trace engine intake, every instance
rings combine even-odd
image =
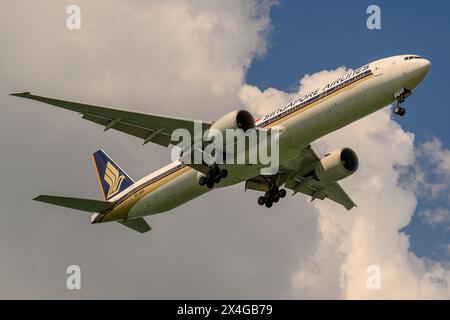
[[[332,182],[340,180],[349,176],[356,172],[358,168],[359,164],[358,158],[356,154],[352,149],[348,148],[344,148],[342,149],[336,150],[324,156],[316,166],[314,172],[317,179],[321,181],[328,182]]]
[[[227,129],[241,129],[245,132],[250,129],[255,128],[255,122],[253,117],[249,111],[243,110],[237,110],[227,114],[222,117],[211,126],[211,129],[215,129],[223,132]]]

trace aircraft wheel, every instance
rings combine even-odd
[[[203,176],[199,178],[199,185],[201,186],[205,186],[207,183],[207,179]]]
[[[275,196],[274,194],[273,201],[275,203],[277,203],[280,199],[280,197],[277,193]]]
[[[271,191],[266,191],[264,196],[266,199],[270,199],[272,196],[272,195]]]
[[[210,180],[207,182],[207,186],[210,190],[211,189],[214,187],[214,182]]]
[[[279,193],[280,197],[280,198],[284,198],[285,197],[287,193],[285,189],[280,189]]]
[[[214,166],[211,171],[212,171],[212,175],[215,177],[219,175],[220,175],[220,168],[216,166]]]
[[[262,206],[263,205],[265,204],[265,197],[264,196],[260,196],[258,199],[258,204]]]
[[[220,169],[220,175],[222,179],[223,177],[223,179],[227,177],[228,175],[228,171],[226,169],[222,169],[221,171]]]
[[[273,203],[271,199],[269,199],[265,201],[265,206],[268,208],[272,207]]]
[[[221,179],[221,176],[219,175],[214,178],[214,183],[220,183]]]
[[[406,109],[405,108],[400,106],[401,105],[397,105],[394,109],[394,113],[400,116],[404,116],[406,112]]]

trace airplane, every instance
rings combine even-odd
[[[203,131],[214,129],[268,130],[278,130],[279,144],[279,169],[272,175],[261,175],[261,164],[188,164],[181,153],[179,159],[139,180],[135,181],[102,150],[95,151],[93,158],[104,200],[96,200],[39,194],[34,200],[90,213],[93,224],[115,221],[141,233],[151,230],[144,217],[173,209],[212,190],[240,183],[245,183],[245,190],[252,190],[264,193],[258,199],[258,204],[269,208],[286,196],[286,189],[292,190],[293,194],[301,193],[311,197],[311,201],[329,199],[349,210],[357,206],[337,182],[357,172],[359,162],[356,153],[349,148],[340,148],[320,158],[310,145],[317,139],[364,117],[397,101],[393,111],[396,115],[403,116],[406,111],[402,104],[426,77],[431,67],[430,61],[417,55],[408,54],[389,57],[374,61],[352,71],[330,83],[289,103],[255,120],[251,113],[244,109],[231,112],[214,122],[193,120],[127,111],[34,95],[29,92],[10,94],[17,97],[34,100],[79,113],[82,118],[103,126],[105,131],[113,129],[142,139],[144,145],[150,142],[166,147],[173,144],[171,136],[176,129],[182,128],[192,133],[195,123],[200,123]]]

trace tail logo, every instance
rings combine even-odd
[[[109,189],[108,191],[107,198],[109,198],[115,195],[119,192],[121,185],[125,178],[125,176],[120,174],[120,173],[109,161],[106,166],[104,178],[105,182],[109,185]]]

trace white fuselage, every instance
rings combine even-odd
[[[280,166],[287,166],[298,157],[299,153],[313,141],[325,135],[374,112],[390,104],[396,100],[395,93],[404,88],[412,90],[422,82],[430,68],[430,62],[424,58],[407,59],[410,55],[401,55],[375,61],[353,71],[329,84],[293,101],[289,105],[281,107],[261,118],[255,125],[261,127],[272,128],[276,127],[280,130],[279,147],[279,158]],[[116,207],[109,212],[101,214],[103,219],[96,219],[96,223],[124,219],[131,219],[163,212],[172,209],[209,191],[207,187],[198,185],[198,172],[178,162],[175,162],[143,178],[111,200],[117,202]],[[257,165],[226,165],[230,175],[217,185],[218,188],[242,182],[259,175],[261,167]]]

